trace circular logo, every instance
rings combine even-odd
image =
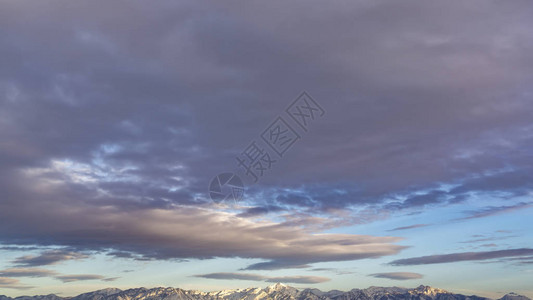
[[[240,200],[243,196],[244,192],[244,186],[242,180],[236,174],[227,172],[229,173],[222,173],[218,175],[212,179],[209,185],[209,193],[210,197],[215,203],[219,203],[226,200],[231,199],[236,202]]]

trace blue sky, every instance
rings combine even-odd
[[[461,293],[497,297],[512,291],[532,297],[533,261],[533,136],[532,109],[533,56],[532,7],[523,1],[340,1],[327,5],[320,1],[270,1],[266,2],[210,1],[81,1],[71,2],[51,1],[3,1],[0,6],[0,190],[0,294],[12,296],[34,294],[71,295],[107,287],[169,286],[203,290],[265,286],[277,281],[298,287],[345,290],[373,286],[416,286],[423,284]],[[218,195],[229,196],[224,202],[213,201],[214,178],[228,172],[241,179],[223,187]]]

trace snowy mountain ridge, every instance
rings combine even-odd
[[[74,297],[60,297],[55,295],[25,296],[13,298],[0,295],[0,300],[308,300],[423,300],[488,300],[489,298],[474,296],[467,296],[448,292],[444,290],[423,285],[412,289],[396,287],[370,287],[366,289],[353,289],[347,292],[335,290],[324,292],[317,289],[305,289],[301,290],[283,284],[279,283],[263,288],[253,288],[226,290],[206,292],[176,288],[138,288],[123,290],[112,288],[85,293]],[[497,300],[532,300],[527,297],[518,295],[514,293],[510,293]]]

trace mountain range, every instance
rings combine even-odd
[[[242,300],[267,300],[271,299],[276,300],[388,300],[487,300],[488,298],[471,295],[467,296],[448,292],[444,290],[422,285],[414,289],[395,287],[372,287],[365,289],[353,289],[347,292],[336,290],[325,292],[318,289],[304,289],[300,290],[283,284],[278,283],[264,288],[254,288],[226,290],[211,292],[205,292],[175,288],[139,288],[124,290],[110,288],[82,294],[74,297],[62,297],[54,295],[24,296],[13,298],[5,296],[0,296],[0,300],[186,300]],[[497,300],[531,300],[530,298],[512,293]]]

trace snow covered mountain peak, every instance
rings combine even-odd
[[[525,300],[530,299],[524,296],[519,295],[513,292],[507,294],[499,300]]]
[[[429,286],[420,285],[420,286],[412,290],[413,292],[421,294],[432,297],[434,297],[439,294],[448,294],[450,293],[442,289],[436,288]]]
[[[276,283],[267,287],[268,291],[269,290],[279,291],[282,290],[287,287],[286,285],[278,282],[279,283]]]

